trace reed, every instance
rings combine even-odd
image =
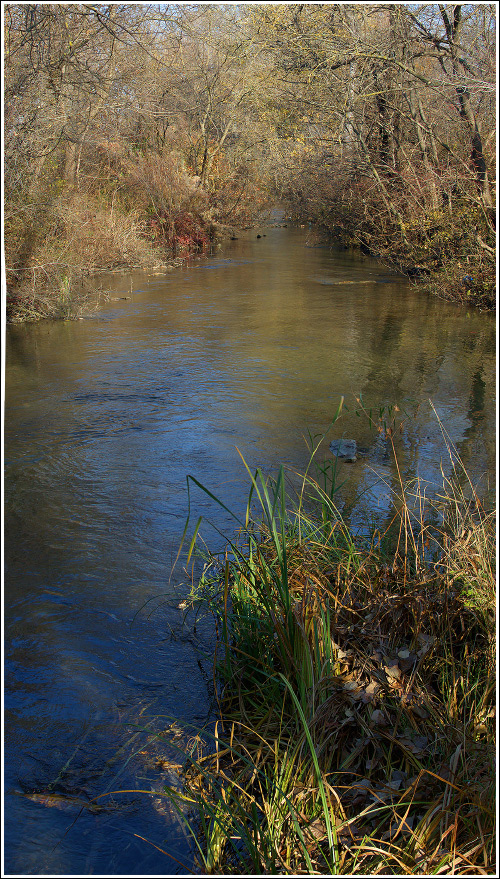
[[[389,557],[382,538],[361,546],[353,538],[335,508],[335,482],[326,485],[324,467],[314,471],[313,457],[294,500],[290,495],[283,467],[274,479],[249,470],[250,487],[247,511],[235,538],[221,555],[208,555],[203,575],[191,599],[214,614],[219,638],[215,672],[219,683],[217,720],[209,754],[198,760],[188,759],[185,791],[169,791],[196,842],[200,871],[210,874],[429,874],[477,875],[495,873],[495,795],[494,516],[484,511],[451,446],[454,464],[452,478],[444,481],[445,492],[435,500],[432,529],[428,523],[429,500],[402,486],[393,511],[399,522],[398,539]]]

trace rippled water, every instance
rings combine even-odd
[[[325,431],[343,394],[348,408],[332,435],[352,437],[368,448],[375,438],[366,420],[356,415],[355,396],[361,394],[367,408],[396,403],[409,414],[397,443],[402,476],[437,482],[451,469],[442,430],[429,404],[430,399],[470,473],[493,496],[495,456],[495,321],[486,315],[428,298],[372,259],[344,251],[309,245],[306,230],[267,226],[258,240],[254,229],[228,245],[220,255],[156,276],[109,277],[111,297],[131,296],[106,303],[84,321],[7,328],[5,431],[5,574],[6,872],[34,874],[171,874],[190,864],[189,844],[161,795],[116,794],[105,811],[81,808],[87,798],[119,789],[161,790],[162,783],[175,781],[176,745],[185,742],[170,718],[202,725],[209,710],[211,633],[208,624],[195,632],[178,607],[190,588],[181,564],[171,573],[187,513],[186,474],[191,474],[239,512],[246,502],[247,482],[237,447],[251,466],[272,470],[281,461],[301,469],[308,461],[307,434]],[[342,466],[339,501],[355,525],[385,516],[398,475],[390,461],[377,454]],[[231,519],[198,490],[190,496],[194,517],[202,514],[231,535]],[[203,532],[212,547],[221,547],[222,538],[207,526]],[[325,441],[319,458],[330,456]],[[144,840],[168,851],[170,858]]]

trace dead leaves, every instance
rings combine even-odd
[[[351,705],[366,706],[377,705],[389,700],[388,707],[394,710],[397,707],[393,700],[398,700],[400,708],[417,718],[426,719],[429,715],[425,702],[430,700],[430,693],[427,700],[425,694],[417,683],[415,674],[420,661],[430,650],[434,642],[434,637],[420,634],[417,651],[412,651],[405,644],[389,653],[386,646],[378,644],[361,653],[356,652],[355,646],[343,647],[332,637],[332,644],[335,648],[336,668],[341,671],[323,683],[334,687],[337,695],[332,701],[345,700]],[[391,723],[387,715],[377,709],[371,713],[371,723],[377,725]]]

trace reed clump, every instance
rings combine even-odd
[[[427,524],[423,501],[403,491],[394,513],[399,524],[398,538],[389,557],[380,539],[357,544],[335,509],[333,487],[328,490],[307,471],[295,503],[288,496],[284,469],[274,480],[249,471],[251,486],[245,522],[222,556],[210,556],[192,601],[206,605],[216,618],[219,645],[214,668],[219,685],[218,714],[209,755],[187,762],[185,792],[170,792],[182,807],[192,806],[189,828],[197,845],[200,872],[226,874],[413,874],[478,875],[495,873],[495,712],[494,517],[484,511],[456,463],[443,495],[434,501],[433,526]]]

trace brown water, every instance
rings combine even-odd
[[[195,632],[178,607],[190,587],[180,565],[170,574],[187,514],[186,474],[192,474],[238,512],[245,506],[248,482],[236,446],[250,465],[273,469],[281,462],[304,468],[309,456],[305,437],[326,430],[342,394],[349,408],[330,437],[353,437],[368,448],[376,438],[367,421],[356,414],[356,394],[371,408],[396,403],[410,414],[397,446],[402,478],[422,477],[434,490],[451,467],[443,433],[429,403],[429,398],[473,479],[493,498],[495,455],[495,318],[426,297],[372,259],[343,251],[308,245],[306,229],[267,227],[259,240],[255,230],[228,244],[218,256],[194,262],[163,276],[110,277],[106,283],[112,295],[132,298],[107,303],[84,321],[8,327],[6,336],[5,477],[6,871],[27,874],[171,874],[185,870],[142,839],[141,835],[189,866],[191,849],[160,794],[116,794],[116,809],[82,807],[92,796],[119,789],[161,790],[162,783],[177,779],[164,760],[179,760],[174,747],[183,741],[173,726],[164,740],[153,739],[174,718],[200,725],[206,719],[210,701],[211,632],[208,623]],[[352,464],[341,464],[339,503],[356,527],[385,518],[397,477],[393,462],[376,452]],[[198,490],[191,495],[193,518],[202,514],[231,536],[232,519]],[[220,547],[224,539],[207,525],[203,532],[211,547]],[[325,441],[319,457],[330,456]]]

